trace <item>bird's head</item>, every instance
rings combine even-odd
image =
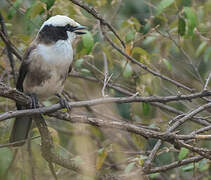
[[[86,29],[86,27],[81,25],[72,19],[66,16],[61,15],[57,15],[50,18],[46,21],[43,24],[40,29],[38,33],[38,39],[46,43],[53,43],[58,41],[59,40],[70,40],[71,42],[75,39],[76,35],[86,34],[84,33],[86,32],[80,31]]]

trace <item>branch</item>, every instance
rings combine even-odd
[[[12,51],[10,47],[11,46],[9,46],[6,44],[7,55],[9,60],[12,71],[12,75],[13,75],[14,82],[16,82],[16,72],[15,67],[14,60],[13,56],[11,52]],[[1,31],[5,36],[8,40],[9,39],[8,36],[8,35],[4,21],[2,14],[0,12],[0,19]]]
[[[4,34],[4,33],[0,31],[0,36],[4,42],[8,47],[10,47],[11,52],[21,61],[22,59],[22,57],[16,48],[8,38],[7,40],[7,38]]]
[[[41,137],[41,147],[42,155],[47,162],[51,163],[55,163],[61,166],[74,171],[79,172],[80,172],[80,170],[74,160],[72,160],[68,158],[64,158],[60,155],[55,150],[52,138],[50,135],[50,134],[44,119],[43,119],[41,115],[36,115],[34,119],[37,127],[40,133]]]
[[[18,91],[14,88],[9,87],[3,83],[1,81],[0,83],[0,96],[11,99],[17,102],[22,105],[29,105],[31,102],[31,98],[27,96],[23,93],[19,91]]]
[[[162,97],[159,96],[155,97],[156,96],[146,97],[133,96],[127,97],[112,97],[93,99],[84,101],[72,102],[69,103],[70,106],[73,107],[92,106],[101,104],[116,103],[122,103],[143,102],[161,102],[163,103],[172,101],[185,100],[189,100],[200,97],[209,96],[211,95],[211,91],[206,91],[204,92],[191,94],[189,95],[172,96]],[[0,121],[10,118],[24,116],[54,112],[63,108],[61,106],[60,104],[55,104],[51,106],[34,109],[30,109],[15,111],[7,112],[0,115]],[[23,105],[23,101],[20,101],[19,97],[16,97],[22,94],[14,89],[9,89],[9,92],[5,91],[0,86],[0,96],[7,97],[22,103]],[[195,112],[191,113],[191,114],[182,118],[182,120],[185,120],[192,117],[196,114],[210,107],[211,107],[211,103],[209,103],[199,107],[199,109]],[[14,92],[15,93],[11,93],[10,91]]]
[[[159,172],[164,172],[168,170],[182,166],[190,163],[197,162],[203,159],[205,157],[200,156],[196,156],[194,157],[188,158],[183,160],[174,162],[170,164],[159,167],[152,168],[147,171],[146,173],[149,174]]]
[[[166,132],[168,133],[173,131],[187,120],[200,112],[210,107],[211,107],[211,103],[207,103],[209,104],[206,104],[195,109],[186,114],[186,115],[176,122],[169,128],[168,128]],[[160,139],[155,145],[147,160],[145,161],[144,166],[144,172],[147,173],[151,169],[151,165],[153,160],[154,159],[157,152],[162,143]],[[186,144],[181,141],[178,141],[179,144],[191,150],[194,150],[192,149],[191,148],[186,146]],[[203,156],[209,157],[209,156],[201,154],[199,153],[201,152],[196,150],[193,152],[197,152],[198,153]]]
[[[108,41],[113,48],[114,48],[121,54],[133,63],[137,65],[146,71],[154,75],[175,85],[191,92],[192,92],[194,91],[195,90],[188,87],[183,84],[172,79],[159,73],[155,71],[154,71],[143,64],[139,62],[124,52],[115,44],[110,39],[106,34],[106,33],[101,25],[102,32],[107,41]]]
[[[104,36],[111,45],[113,47],[119,52],[133,63],[136,64],[148,72],[169,82],[176,85],[177,86],[187,90],[191,92],[195,91],[194,90],[172,79],[159,73],[154,71],[143,64],[135,60],[135,59],[128,55],[124,52],[110,40],[103,29],[103,27],[101,26],[102,27],[102,31]],[[75,4],[79,6],[84,9],[91,14],[97,19],[99,20],[101,25],[103,25],[107,26],[118,38],[121,42],[122,42],[118,35],[115,31],[111,30],[113,29],[112,26],[105,21],[93,7],[91,8],[86,4],[81,1],[77,0],[69,0],[71,1]],[[123,46],[125,47],[124,44]]]
[[[210,72],[207,79],[206,80],[203,90],[207,90],[208,85],[211,78],[211,72]]]
[[[182,115],[184,116],[184,114],[183,112],[176,109],[175,108],[168,105],[157,102],[150,102],[150,104],[161,109],[162,110],[173,113],[173,114]],[[136,94],[123,88],[118,86],[118,84],[113,84],[113,82],[108,82],[107,87],[111,88],[125,95],[130,96],[134,96],[132,95]],[[75,73],[73,74],[72,72],[71,76],[74,77],[80,78],[95,82],[99,82],[103,84],[103,83],[95,78],[87,76],[85,76]],[[190,120],[201,125],[205,126],[209,126],[211,124],[206,120],[201,118],[195,117],[194,117]]]
[[[84,123],[100,127],[107,128],[112,128],[121,130],[137,134],[142,136],[146,138],[154,138],[169,142],[170,143],[178,147],[185,147],[190,150],[199,154],[208,159],[211,159],[211,150],[206,149],[204,148],[200,148],[194,147],[181,141],[181,140],[192,139],[206,139],[210,140],[211,139],[211,135],[195,135],[197,134],[189,135],[178,135],[174,133],[166,132],[164,133],[151,130],[129,123],[121,121],[108,121],[100,119],[94,118],[90,118],[85,116],[77,115],[72,115],[72,116],[67,113],[55,113],[51,115],[48,116],[56,117],[58,119],[65,120],[72,123]],[[157,148],[159,148],[158,146],[157,144]],[[148,172],[146,169],[144,170]]]
[[[101,22],[100,23],[106,26],[111,30],[121,43],[124,48],[126,47],[124,42],[116,32],[112,25],[105,20],[93,7],[90,8],[87,4],[79,0],[69,0],[73,3],[79,6],[84,9],[91,14],[97,19]]]

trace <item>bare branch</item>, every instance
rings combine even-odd
[[[105,97],[105,89],[110,80],[112,76],[112,74],[108,77],[109,74],[108,69],[108,64],[106,55],[103,51],[104,65],[104,81],[102,91],[102,96]]]
[[[11,52],[21,61],[22,59],[22,57],[16,48],[8,38],[7,40],[7,38],[4,34],[4,33],[0,31],[0,36],[4,42],[8,47],[10,47]]]
[[[73,3],[79,6],[84,9],[91,14],[97,19],[101,22],[100,23],[108,27],[114,34],[119,40],[124,48],[126,47],[124,42],[116,32],[112,25],[109,23],[104,19],[103,18],[95,9],[96,8],[91,7],[91,8],[85,3],[79,0],[69,0]]]
[[[4,84],[5,83],[0,82],[0,96],[8,98],[13,100],[21,104],[22,105],[27,105],[31,103],[31,98],[27,96],[23,93],[19,91],[18,91],[14,88],[9,87]]]
[[[182,115],[181,117],[185,117],[184,116],[183,112],[176,109],[168,105],[157,102],[151,102],[150,104],[161,109],[162,110],[173,113],[173,114]],[[127,90],[123,88],[118,86],[118,84],[113,84],[113,81],[112,83],[108,83],[107,86],[107,87],[112,88],[117,91],[122,93],[128,96],[133,96],[134,94],[134,93]],[[210,123],[204,119],[200,118],[198,118],[194,117],[190,120],[196,123],[200,124],[204,126],[206,126],[210,125]],[[101,82],[101,83],[103,82],[99,81],[96,79],[92,77],[84,76],[79,75],[81,74],[72,73],[71,76],[73,77],[82,78],[87,80],[97,82]]]
[[[9,60],[12,71],[13,78],[15,83],[16,83],[16,75],[15,64],[13,56],[11,52],[10,46],[9,46],[6,44],[7,55]],[[5,36],[8,40],[8,35],[4,21],[2,14],[0,12],[0,19],[1,31]]]
[[[206,80],[203,90],[207,90],[208,85],[211,78],[211,72],[210,72],[207,79]]]
[[[182,84],[181,83],[174,80],[155,71],[154,71],[143,64],[139,62],[121,50],[118,46],[113,43],[111,39],[107,36],[105,30],[104,32],[103,26],[101,26],[103,34],[106,39],[111,45],[114,48],[121,54],[133,63],[137,65],[148,72],[154,75],[155,76],[156,76],[173,84],[177,86],[187,90],[191,92],[195,91],[194,90]]]
[[[149,174],[159,172],[164,172],[168,170],[182,166],[190,163],[197,162],[203,159],[205,157],[199,156],[195,156],[190,158],[189,158],[179,161],[174,162],[170,164],[159,167],[152,168],[147,171],[146,173]]]
[[[211,91],[206,91],[204,92],[191,94],[187,95],[173,96],[162,97],[158,96],[144,97],[135,96],[125,97],[112,97],[93,99],[85,101],[71,102],[68,104],[72,107],[92,106],[100,104],[115,103],[122,103],[143,102],[162,102],[162,103],[180,100],[190,100],[196,98],[202,97],[209,96],[211,95]],[[7,112],[0,115],[0,121],[10,118],[15,117],[25,116],[38,114],[55,112],[56,111],[61,109],[62,108],[60,104],[55,104],[53,105],[48,107],[44,107],[36,109],[18,110],[20,111]],[[19,96],[24,94],[20,93],[14,89],[9,88],[9,92],[4,90],[6,89],[0,87],[0,96],[7,97],[22,103],[23,103],[22,98],[26,96],[21,96],[21,101],[20,101]],[[188,115],[183,117],[181,120],[176,122],[175,124],[178,122],[184,122],[188,119],[192,117],[202,111],[210,107],[211,107],[211,103],[209,103],[199,107],[199,108],[194,111],[189,113]],[[11,93],[11,91],[13,92],[15,93]]]
[[[17,144],[24,142],[28,141],[26,140],[28,139],[24,140],[18,141],[11,143],[2,144],[1,143],[0,148],[8,147],[12,147]],[[31,140],[38,138],[40,138],[40,136],[34,136],[36,137],[32,137]]]

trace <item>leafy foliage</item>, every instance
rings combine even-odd
[[[109,29],[105,28],[107,36],[125,53],[152,70],[177,81],[197,91],[202,91],[211,68],[211,37],[210,12],[211,0],[196,1],[186,0],[156,0],[152,1],[142,0],[127,0],[123,1],[115,0],[84,0],[90,7],[94,7],[114,28],[119,36],[125,43],[126,48],[122,48],[120,41]],[[74,60],[73,71],[65,83],[65,95],[73,101],[92,99],[102,96],[102,87],[109,78],[108,84],[104,90],[105,96],[117,97],[130,96],[163,96],[187,94],[187,91],[146,71],[146,68],[141,68],[134,64],[123,56],[108,43],[100,30],[99,23],[95,18],[86,11],[67,0],[43,0],[33,1],[13,0],[3,2],[0,11],[4,18],[9,38],[21,55],[36,35],[42,23],[51,16],[58,14],[64,14],[87,26],[89,31],[74,43]],[[148,156],[158,139],[147,138],[130,132],[124,132],[117,129],[107,129],[76,123],[63,122],[45,115],[46,119],[58,153],[65,158],[71,157],[71,160],[80,165],[80,171],[85,173],[87,166],[91,175],[111,173],[116,174],[122,174],[128,179],[138,179]],[[117,120],[146,126],[163,132],[169,128],[168,122],[178,116],[172,112],[165,110],[152,103],[137,103],[103,105],[98,106],[78,108],[73,108],[71,114],[76,116],[83,115],[105,121]],[[31,143],[19,148],[16,155],[14,148],[0,148],[0,178],[15,179],[30,179],[34,176],[38,179],[45,179],[51,175],[48,164],[42,157],[40,150],[40,138],[34,138]],[[210,178],[209,172],[211,167],[210,163],[206,158],[197,162],[190,163],[173,170],[149,174],[148,179],[161,179],[166,176],[172,179],[186,179],[195,175],[200,176],[205,180]],[[184,147],[178,150],[172,143],[164,143],[156,154],[155,162],[152,167],[159,167],[176,161],[180,162],[197,154]],[[10,65],[5,48],[4,42],[0,39],[0,80],[15,88],[14,78],[12,78]],[[170,103],[162,104],[174,109],[174,112],[182,112],[186,114],[204,103],[204,100],[196,99],[191,102],[187,101],[177,101]],[[84,175],[76,174],[56,164],[54,168],[59,179],[89,179]],[[0,126],[1,144],[6,143],[9,137],[9,133],[12,125],[11,121],[1,121]],[[187,121],[177,129],[179,133],[188,134],[202,126],[191,121]],[[5,98],[0,98],[0,113],[11,111],[15,109],[15,103]],[[210,141],[196,141],[193,146],[210,149],[211,145]],[[210,122],[210,110],[199,114],[206,122]],[[49,106],[57,102],[57,99],[52,98],[43,102],[44,106]],[[15,58],[15,67],[16,73],[20,65],[20,61]],[[38,130],[34,127],[32,131],[33,136],[39,135]],[[106,79],[104,74],[108,70]],[[125,91],[117,91],[121,88]],[[135,177],[130,176],[136,173]]]

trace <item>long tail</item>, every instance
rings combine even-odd
[[[31,128],[32,118],[30,117],[24,116],[26,117],[17,117],[15,120],[10,137],[10,138],[9,142],[12,143],[19,141],[21,141],[23,142],[18,143],[12,146],[20,146],[24,144],[25,142],[23,141],[21,140],[25,140],[27,139],[30,128]],[[18,110],[22,110],[24,108],[21,105],[17,104],[16,105]]]

